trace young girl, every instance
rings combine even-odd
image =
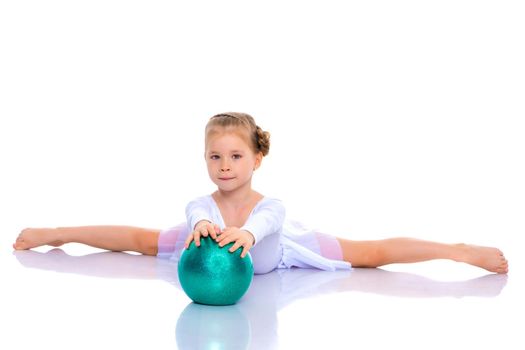
[[[250,252],[256,274],[266,273],[278,268],[302,267],[327,270],[348,269],[355,267],[376,267],[393,263],[408,263],[439,259],[448,259],[473,265],[497,273],[508,273],[508,264],[502,252],[495,248],[463,244],[448,244],[405,238],[396,238],[372,241],[353,241],[305,229],[297,223],[285,221],[285,209],[279,200],[266,197],[252,189],[251,182],[254,171],[260,167],[263,157],[268,154],[270,145],[270,134],[257,126],[251,116],[241,113],[217,114],[209,120],[205,130],[205,158],[210,179],[217,185],[217,190],[210,195],[198,198],[188,204],[186,208],[187,223],[163,231],[159,230],[122,226],[95,226],[48,229],[26,229],[21,232],[13,246],[17,250],[28,249],[44,245],[58,246],[70,242],[82,243],[99,248],[116,251],[134,251],[144,254],[177,260],[182,252],[193,240],[198,247],[201,237],[212,237],[221,247],[233,241],[232,252],[242,247],[241,258]]]

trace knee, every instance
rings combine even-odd
[[[282,249],[279,244],[279,234],[273,234],[266,237],[250,250],[250,253],[252,260],[255,274],[263,274],[268,273],[274,270],[278,266],[282,256]]]
[[[262,256],[259,254],[251,254],[254,272],[254,274],[264,274],[268,273],[272,271],[278,266],[278,262],[281,260],[277,258],[277,256],[273,258],[266,256]]]
[[[137,251],[145,255],[156,256],[158,252],[158,238],[161,231],[155,230],[139,230],[136,235],[136,239]]]
[[[381,246],[378,242],[369,241],[367,242],[360,242],[356,244],[352,248],[347,256],[347,260],[351,263],[353,267],[374,268],[383,265],[384,258],[384,254],[383,250]]]

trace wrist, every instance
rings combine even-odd
[[[246,232],[249,236],[250,238],[251,236],[251,239],[252,247],[255,243],[255,237],[250,231],[244,230],[242,231]]]

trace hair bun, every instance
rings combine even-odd
[[[257,142],[258,150],[265,156],[269,153],[270,143],[270,134],[268,131],[264,131],[258,126],[256,126]]]

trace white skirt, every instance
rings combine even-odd
[[[288,221],[283,226],[282,234],[278,237],[267,237],[251,249],[255,273],[266,273],[278,268],[313,268],[327,271],[344,270],[351,270],[351,264],[343,260],[343,254],[339,243],[335,236],[308,229],[298,222]],[[184,248],[184,242],[189,232],[186,222],[160,232],[158,243],[158,252],[157,257],[174,261],[178,261]],[[275,239],[276,245],[262,244],[266,240],[271,241]]]

